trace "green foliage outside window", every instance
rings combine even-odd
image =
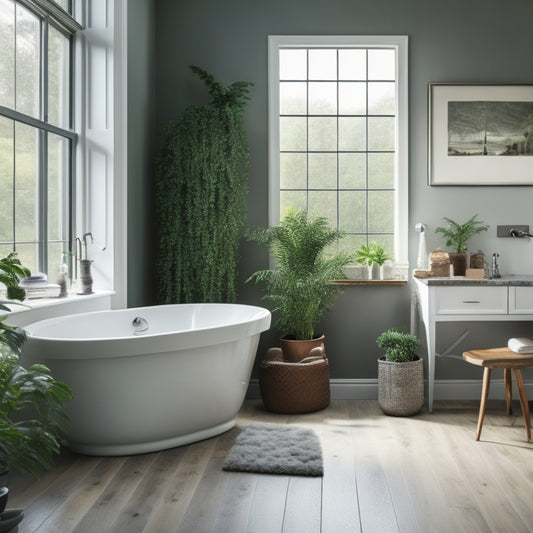
[[[209,104],[189,106],[178,119],[169,123],[163,146],[157,161],[156,208],[159,235],[157,268],[158,300],[162,303],[215,302],[230,302],[235,300],[239,241],[242,234],[246,218],[247,168],[249,155],[247,139],[243,123],[243,114],[251,83],[239,81],[225,88],[206,72],[196,67],[190,69],[205,82],[213,99]]]

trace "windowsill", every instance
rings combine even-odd
[[[111,309],[111,298],[115,293],[115,291],[109,290],[97,290],[93,294],[83,295],[73,294],[63,298],[47,298],[27,299],[22,302],[23,305],[13,304],[7,304],[11,311],[8,315],[7,323],[16,326],[24,326],[33,322],[50,318],[78,313],[95,311],[107,309]]]
[[[347,286],[398,286],[407,285],[407,280],[367,280],[345,279],[339,280],[332,280],[330,283],[334,285]]]

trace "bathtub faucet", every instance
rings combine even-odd
[[[136,317],[132,322],[132,324],[134,328],[134,335],[139,335],[148,330],[149,329],[149,325],[146,319],[142,317]]]

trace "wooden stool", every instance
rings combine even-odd
[[[521,369],[533,366],[533,354],[519,354],[506,347],[488,349],[467,351],[463,353],[463,357],[467,362],[484,367],[482,393],[477,428],[476,441],[480,438],[490,384],[491,368],[503,368],[506,397],[507,414],[512,414],[511,400],[512,398],[511,369],[515,370],[516,379],[518,386],[521,407],[523,415],[528,442],[533,442],[531,439],[531,429],[529,407],[524,387]]]

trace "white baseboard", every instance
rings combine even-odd
[[[330,379],[331,400],[338,400],[346,399],[353,400],[360,400],[377,399],[378,395],[377,379]],[[481,396],[482,380],[436,380],[434,388],[434,400],[479,400]],[[493,379],[490,384],[489,399],[505,399],[505,390],[503,380]],[[251,379],[247,393],[247,399],[260,399],[259,383],[258,379]],[[533,381],[525,381],[525,388],[528,399],[533,400]],[[513,397],[518,400],[517,387],[513,382]],[[427,381],[426,383],[426,396],[427,394]]]

